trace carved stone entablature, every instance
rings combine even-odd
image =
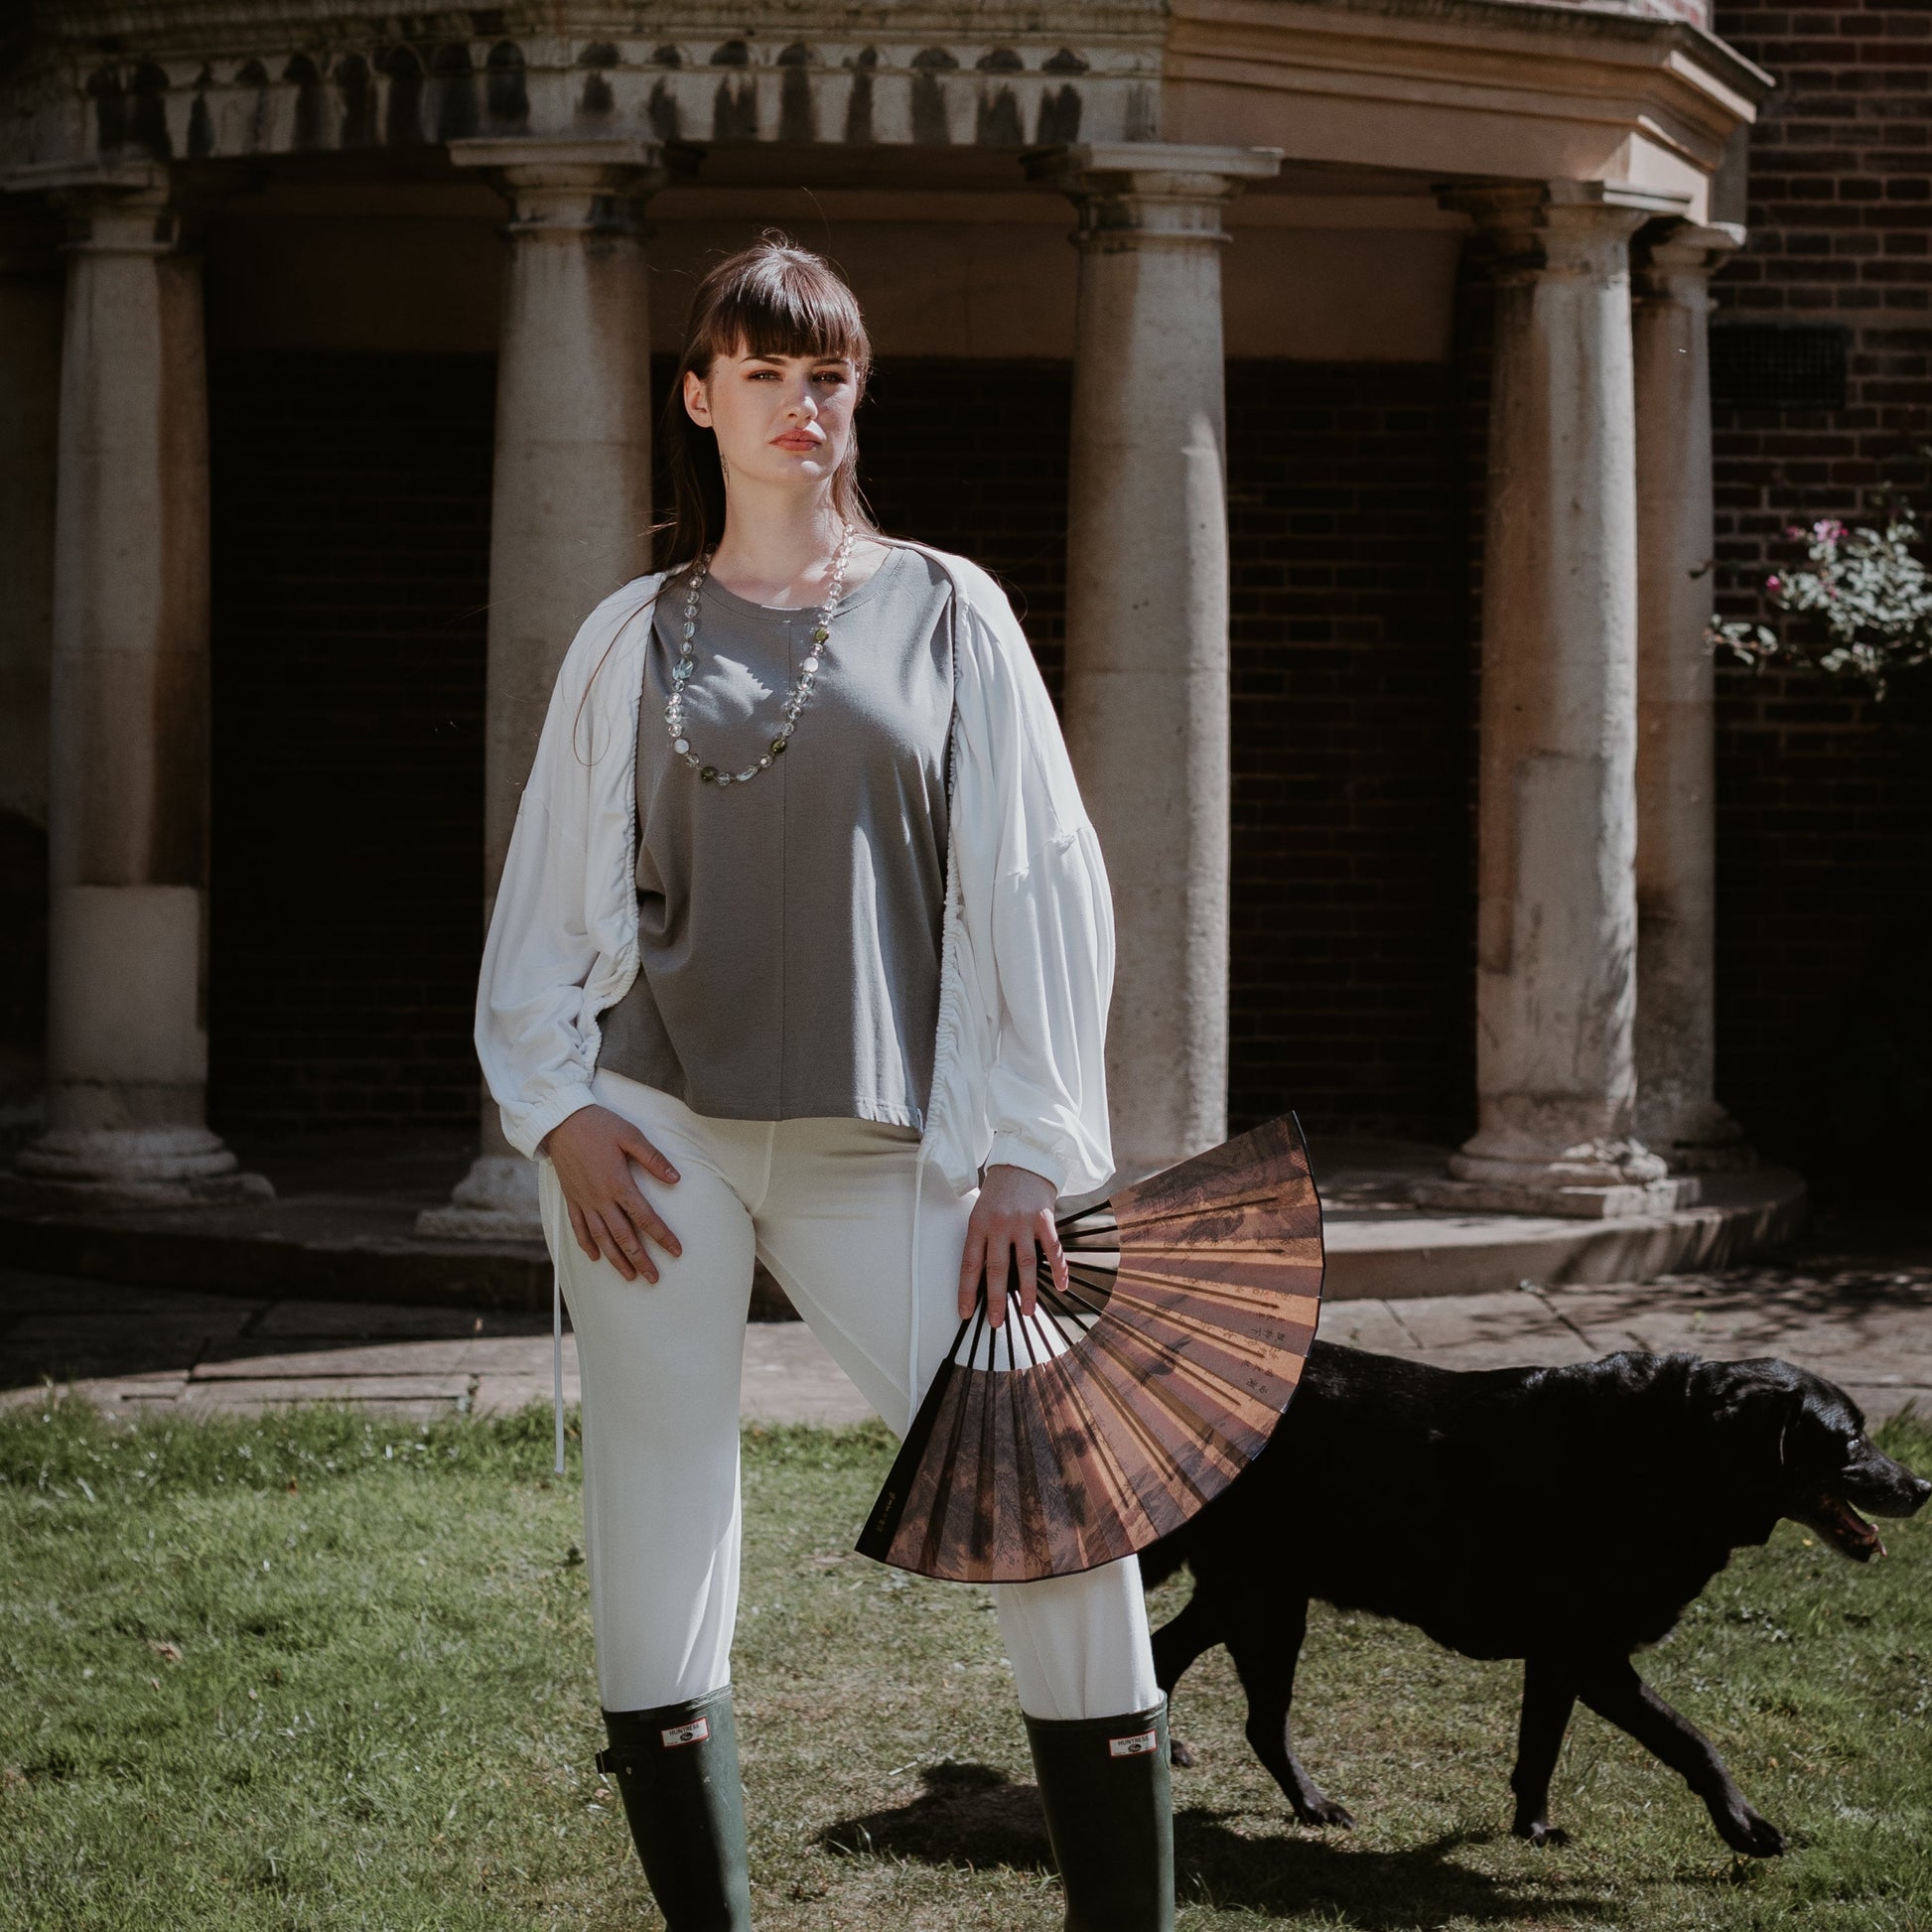
[[[1027,149],[1123,140],[1279,147],[1291,161],[1468,176],[1621,181],[1692,197],[1691,217],[1710,219],[1709,183],[1773,81],[1697,22],[1702,0],[736,0],[729,14],[711,0],[543,0],[393,15],[352,0],[29,0],[0,66],[0,176],[22,187],[36,166],[141,159],[219,166],[258,157],[363,156],[406,173],[454,141],[482,138],[653,143],[675,171],[696,152],[708,153],[707,180],[1018,180],[1017,157]]]
[[[478,136],[645,138],[661,143],[1006,148],[1158,137],[1162,16],[1149,8],[1061,6],[1042,19],[993,7],[752,8],[710,25],[693,12],[628,7],[622,31],[558,34],[554,8],[532,32],[513,32],[520,9],[471,9],[386,23],[394,32],[341,16],[326,2],[309,6],[113,10],[130,16],[119,34],[80,35],[78,17],[106,9],[46,7],[69,31],[36,48],[0,90],[0,160],[12,167],[138,154],[175,161],[432,147]],[[207,14],[206,45],[187,45],[185,14]]]

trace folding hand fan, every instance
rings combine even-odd
[[[1016,1582],[1077,1573],[1138,1551],[1177,1527],[1226,1486],[1265,1446],[1293,1394],[1316,1326],[1323,1268],[1320,1211],[1299,1123],[1289,1114],[1169,1169],[1057,1223],[1070,1281],[1063,1295],[1037,1253],[1035,1314],[1022,1318],[1018,1266],[1010,1270],[1008,1317],[999,1331],[988,1326],[985,1288],[934,1378],[856,1547],[862,1553],[904,1570],[951,1581]]]

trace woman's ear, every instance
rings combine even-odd
[[[708,428],[712,427],[711,415],[703,381],[694,370],[687,369],[683,376],[683,402],[687,414],[697,425]]]

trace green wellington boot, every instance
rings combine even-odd
[[[1065,1932],[1173,1932],[1175,1910],[1167,1708],[1165,1702],[1146,1712],[1105,1719],[1070,1721],[1025,1720],[1051,1845],[1066,1896]]]
[[[670,1932],[749,1932],[751,1917],[744,1809],[730,1686],[702,1697],[652,1710],[603,1713],[612,1746],[597,1756],[597,1768],[617,1783],[645,1875]]]

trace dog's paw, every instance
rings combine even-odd
[[[1301,1823],[1315,1826],[1330,1826],[1342,1829],[1354,1829],[1355,1821],[1346,1808],[1316,1791],[1311,1797],[1293,1804],[1294,1814]]]
[[[1531,1820],[1512,1825],[1512,1834],[1524,1839],[1534,1846],[1559,1848],[1568,1846],[1571,1842],[1571,1835],[1562,1828],[1555,1827],[1542,1820]]]
[[[1195,1757],[1190,1747],[1181,1738],[1171,1736],[1170,1745],[1170,1757],[1171,1765],[1182,1768],[1192,1768],[1196,1762]]]
[[[1727,1845],[1741,1855],[1761,1858],[1781,1856],[1787,1843],[1780,1830],[1744,1804],[1734,1812],[1714,1816],[1714,1821]]]

